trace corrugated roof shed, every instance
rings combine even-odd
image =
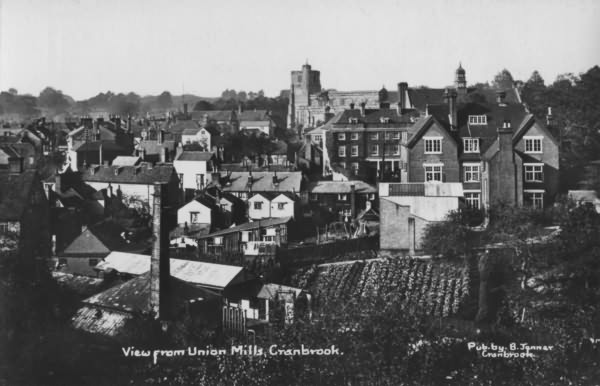
[[[203,239],[211,237],[220,236],[227,234],[238,232],[270,227],[288,223],[291,219],[291,217],[283,217],[281,218],[274,218],[262,219],[257,221],[245,223],[238,226],[232,227],[215,232],[199,238],[199,239]]]

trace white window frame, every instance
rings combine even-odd
[[[262,210],[262,208],[263,202],[259,201],[255,201],[253,204],[254,211],[255,210]]]
[[[338,156],[341,157],[346,157],[346,146],[339,146],[338,149]]]
[[[535,209],[543,209],[544,205],[544,197],[545,191],[543,190],[524,190],[524,194],[527,195],[532,195],[531,201],[532,203],[532,207]],[[535,204],[538,203],[540,204]]]
[[[340,167],[344,169],[346,169],[346,162],[340,162]]]
[[[318,201],[319,199],[318,194],[316,193],[309,193],[309,200],[312,201]]]
[[[277,209],[280,210],[284,210],[285,208],[285,204],[287,203],[283,202],[279,202],[278,204],[277,202]]]
[[[468,137],[470,138],[463,138],[463,145],[464,153],[480,153],[479,140],[479,138],[474,138]]]
[[[465,202],[468,208],[475,208],[480,209],[481,207],[482,196],[480,190],[464,190],[463,192],[465,200]],[[473,201],[477,203],[477,205],[473,205]]]
[[[358,157],[358,145],[353,145],[351,148],[351,157]]]
[[[343,141],[347,138],[346,137],[345,133],[338,133],[338,137],[337,135],[338,140]]]
[[[523,136],[525,151],[525,153],[536,154],[544,153],[543,152],[543,136],[525,136],[524,138]],[[539,142],[539,150],[537,150],[535,145],[538,140]]]
[[[359,169],[359,164],[358,162],[355,162],[351,163],[351,169],[356,173],[358,173]]]
[[[524,171],[524,182],[544,182],[544,163],[523,163]],[[535,178],[539,174],[542,178]]]
[[[359,137],[358,133],[351,133],[351,138],[349,139],[354,140],[358,140],[359,138]]]
[[[481,165],[478,163],[464,163],[463,166],[463,172],[464,182],[480,182],[481,176]]]
[[[195,212],[190,212],[190,224],[195,224],[199,223],[200,213],[201,212],[193,211]]]
[[[485,115],[469,115],[468,117],[468,121],[469,125],[487,125],[487,116]]]
[[[377,132],[373,132],[372,134],[371,132],[369,136],[370,140],[379,140],[379,133]]]
[[[443,137],[425,137],[423,138],[424,142],[424,153],[427,154],[441,154],[442,152],[442,141]],[[436,150],[436,146],[435,146],[438,142],[439,144],[439,149]],[[428,144],[430,144],[430,148],[428,151]]]
[[[394,148],[393,155],[400,155],[401,153],[401,149],[399,144],[393,144]]]
[[[338,194],[338,198],[337,196],[338,201],[347,201],[347,194]]]
[[[436,181],[437,182],[443,182],[443,164],[439,163],[435,164],[423,164],[425,176],[425,181],[428,182]],[[428,174],[431,174],[432,178],[428,180]],[[439,174],[439,179],[436,179],[436,174]]]
[[[320,134],[317,134],[313,135],[313,141],[316,142],[321,142],[322,140],[322,135]]]
[[[400,140],[400,132],[393,132],[392,137],[393,140]]]

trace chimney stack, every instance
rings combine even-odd
[[[160,162],[162,163],[166,163],[167,161],[167,149],[166,147],[162,147],[161,149],[160,147]]]
[[[408,88],[408,84],[405,82],[400,82],[398,85],[398,92],[399,96],[398,100],[399,108],[399,115],[401,114],[403,110],[407,108],[406,104],[407,104],[406,96]]]
[[[352,219],[355,219],[356,217],[356,194],[355,185],[353,184],[350,186],[351,190],[350,202],[351,206],[351,215]]]
[[[360,105],[361,116],[363,117],[365,116],[365,112],[366,104],[365,102],[362,102]]]
[[[349,104],[351,105],[349,105],[351,110],[354,110],[355,105],[352,101],[352,103]]]
[[[456,90],[447,88],[444,93],[444,96],[448,104],[451,130],[455,132],[458,128],[457,124],[457,94]]]
[[[548,107],[547,111],[546,120],[546,124],[548,127],[552,126],[553,122],[552,107]]]
[[[497,128],[498,136],[499,151],[496,157],[496,162],[498,166],[498,171],[499,175],[503,176],[502,183],[497,185],[497,195],[503,199],[507,204],[511,205],[517,203],[516,166],[514,158],[514,153],[512,141],[513,133],[510,120],[505,120],[502,125],[502,127]]]
[[[188,105],[189,104],[185,103],[183,105],[183,112],[185,117],[187,117],[188,113]]]
[[[154,183],[153,210],[153,226],[152,230],[153,234],[154,242],[152,250],[150,274],[150,292],[151,290],[150,302],[151,308],[154,313],[156,318],[162,320],[168,320],[170,316],[168,311],[169,303],[168,305],[170,286],[170,262],[168,246],[168,238],[167,229],[163,213],[163,201],[166,197],[166,190],[163,185],[159,183]]]

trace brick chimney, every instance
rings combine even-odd
[[[499,151],[496,158],[498,174],[498,181],[502,181],[498,185],[497,197],[501,197],[507,204],[513,205],[517,203],[516,192],[516,167],[512,141],[513,133],[510,121],[506,120],[502,123],[502,127],[497,128],[498,136]]]
[[[363,117],[365,116],[366,103],[364,102],[363,101],[360,105],[360,110],[362,118]]]
[[[356,194],[355,185],[353,184],[350,186],[351,190],[350,200],[351,210],[351,215],[352,219],[356,218]]]
[[[547,110],[546,120],[546,124],[549,128],[550,127],[553,125],[553,118],[552,111],[552,107],[548,107]]]
[[[505,91],[497,91],[496,94],[496,100],[497,104],[502,106],[505,105],[505,101],[506,93]]]
[[[408,84],[405,82],[402,82],[398,83],[398,98],[399,112],[399,116],[402,112],[402,110],[406,108],[406,96],[408,88]]]
[[[447,88],[444,93],[444,97],[448,105],[449,117],[450,126],[452,131],[456,131],[458,127],[457,126],[457,94],[456,90]]]
[[[163,214],[163,202],[166,198],[166,187],[159,183],[154,183],[153,208],[153,226],[152,230],[154,241],[151,258],[150,277],[150,306],[157,319],[164,320],[168,320],[171,316],[169,312],[170,278],[170,265],[168,235],[168,231]]]

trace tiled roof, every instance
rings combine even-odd
[[[202,129],[199,127],[197,128],[188,128],[184,129],[181,133],[183,135],[195,135]]]
[[[18,221],[22,219],[23,214],[29,203],[28,199],[31,191],[37,179],[35,170],[27,170],[19,174],[14,174],[7,171],[0,171],[0,221]]]
[[[193,134],[197,133],[200,129],[201,128],[198,124],[198,123],[192,120],[189,120],[185,121],[179,121],[173,124],[168,128],[168,132],[174,134],[185,134],[185,132],[189,130],[190,131],[194,130]]]
[[[445,89],[419,88],[409,88],[408,90],[409,98],[411,103],[417,110],[424,111],[427,104],[437,104],[444,103],[444,97],[443,97]]]
[[[270,218],[242,224],[238,226],[232,227],[215,232],[199,238],[202,239],[233,233],[244,231],[247,231],[260,228],[264,228],[279,225],[288,223],[291,219],[291,217],[285,217],[281,218]]]
[[[202,121],[207,114],[209,120],[220,121],[224,121],[228,122],[231,120],[235,120],[236,116],[236,112],[229,110],[206,110],[202,111],[192,111],[191,114],[192,120],[197,121]]]
[[[214,154],[210,152],[194,151],[184,151],[174,160],[179,161],[207,161],[211,160],[214,156]]]
[[[170,151],[175,151],[176,146],[176,142],[171,140],[167,140],[162,142],[163,143],[159,143],[155,140],[143,140],[135,147],[139,150],[144,150],[146,155],[152,155],[159,154],[163,148],[167,148]]]
[[[237,114],[239,122],[246,121],[269,121],[270,119],[269,115],[267,110],[250,110],[248,111],[241,111],[243,112]]]
[[[90,226],[71,242],[59,256],[86,256],[97,255],[101,257],[108,255],[110,252],[118,250],[122,251],[145,250],[148,246],[144,244],[130,244],[120,235],[126,230],[113,221],[105,221]]]
[[[248,172],[232,172],[228,178],[226,173],[222,173],[222,178],[228,182],[222,185],[222,190],[226,192],[247,192],[249,189],[253,192],[290,192],[299,193],[301,189],[302,177],[302,172],[277,172],[277,185],[273,185],[273,180],[274,172],[252,172],[252,184],[248,184],[250,176]]]
[[[356,186],[355,187],[356,194],[377,193],[377,188],[357,179],[356,181],[319,181],[311,183],[308,187],[308,192],[315,194],[350,194],[352,185]]]
[[[98,141],[83,143],[75,150],[78,152],[90,152],[99,151],[101,145],[103,151],[108,151],[121,152],[124,154],[128,152],[127,149],[110,140],[101,140],[103,141]]]
[[[92,165],[82,171],[82,180],[86,182],[101,182],[121,184],[141,184],[148,185],[156,183],[168,183],[175,172],[173,165],[167,164],[158,164],[152,167],[145,163],[137,166],[118,166]]]

